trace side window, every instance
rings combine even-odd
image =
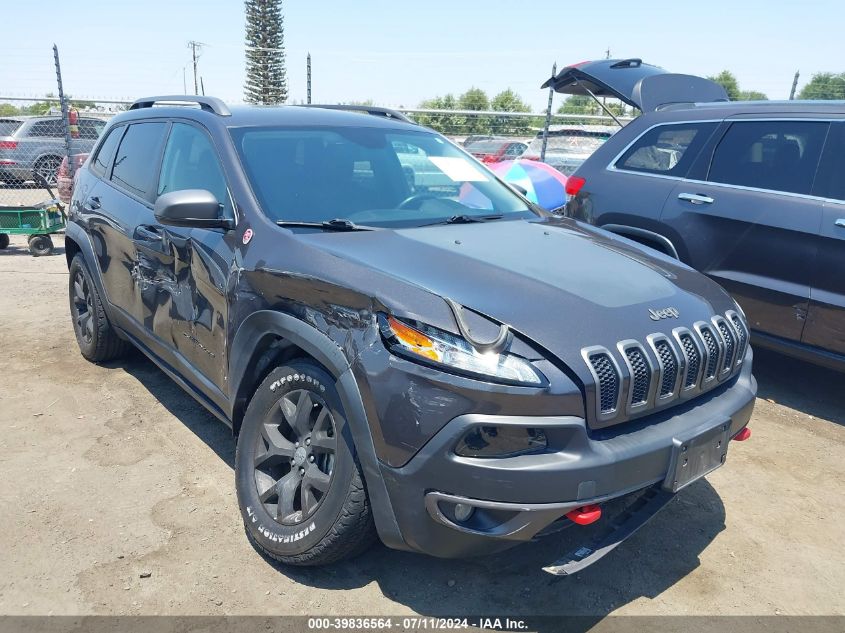
[[[79,126],[80,138],[94,140],[98,138],[104,129],[106,124],[105,121],[94,119],[81,119],[79,122]]]
[[[100,146],[95,157],[91,163],[91,168],[94,173],[102,177],[105,175],[110,164],[122,135],[125,130],[125,126],[119,126],[112,129]]]
[[[616,169],[683,177],[685,176],[696,156],[715,128],[716,123],[689,123],[661,125],[650,130],[641,136],[615,163]]]
[[[832,124],[821,160],[813,191],[815,195],[838,200],[845,201],[845,122],[836,122]]]
[[[714,153],[708,177],[708,181],[771,190],[803,194],[810,194],[817,167],[829,124],[823,121],[747,121],[733,123],[719,143]]]
[[[167,124],[163,122],[148,122],[131,124],[122,139],[115,158],[111,179],[116,185],[139,197],[150,200],[155,186],[154,179],[157,169],[161,148],[167,128]]]
[[[220,204],[224,207],[227,217],[233,216],[224,174],[213,146],[207,134],[194,126],[174,122],[166,146],[157,191],[158,195],[174,191],[189,189],[204,189],[214,194]]]
[[[29,131],[28,136],[33,137],[37,137],[60,138],[64,136],[62,121],[59,119],[50,119],[48,120],[38,121],[33,124]]]

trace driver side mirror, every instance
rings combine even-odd
[[[159,196],[155,203],[154,214],[157,220],[164,225],[201,228],[221,228],[229,230],[234,228],[234,220],[221,217],[222,207],[214,195],[207,190],[195,189],[170,192]]]

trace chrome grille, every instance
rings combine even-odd
[[[598,390],[600,402],[600,412],[603,414],[611,413],[616,409],[619,393],[619,378],[613,363],[610,358],[609,354],[601,352],[590,356],[590,362],[598,379]]]
[[[733,365],[734,353],[736,345],[734,335],[733,333],[725,321],[719,320],[717,325],[725,343],[725,358],[723,370],[723,373],[731,372],[730,371]]]
[[[718,369],[719,351],[719,347],[715,336],[709,326],[705,326],[700,329],[701,336],[705,345],[706,355],[705,373],[704,378],[707,380],[714,378]]]
[[[677,378],[678,364],[674,353],[668,341],[664,340],[660,340],[655,343],[655,348],[658,354],[662,367],[662,374],[659,397],[665,397],[673,393]]]
[[[698,349],[693,340],[692,335],[685,333],[679,337],[683,347],[683,350],[687,360],[687,367],[684,379],[684,388],[687,389],[694,387],[696,383],[701,361],[701,358]]]
[[[630,368],[632,369],[631,404],[633,406],[647,402],[651,380],[651,372],[648,363],[642,350],[636,347],[631,347],[626,350],[626,356],[628,360]]]

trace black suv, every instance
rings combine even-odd
[[[326,107],[230,108],[212,97],[160,97],[141,100],[113,120],[77,178],[66,237],[72,319],[82,355],[95,363],[119,357],[132,343],[237,434],[236,489],[247,533],[261,551],[288,564],[323,564],[360,552],[378,535],[388,546],[448,557],[496,551],[530,539],[545,529],[597,520],[606,501],[635,492],[624,521],[609,523],[600,540],[549,569],[565,574],[593,562],[636,529],[684,486],[724,463],[729,438],[745,439],[756,392],[746,325],[739,306],[716,284],[681,263],[569,219],[549,217],[451,142],[389,110],[341,111]],[[438,178],[411,176],[402,162],[409,150]]]
[[[726,102],[695,88],[705,81],[679,83],[661,96],[652,97],[649,110],[647,84],[632,81],[666,80],[665,71],[644,65],[613,66],[612,59],[562,71],[558,84],[562,91],[572,91],[574,75],[609,87],[608,92],[646,109],[644,114],[624,127],[591,156],[570,179],[567,214],[656,248],[702,271],[724,286],[745,308],[756,343],[845,371],[845,196],[845,102]]]

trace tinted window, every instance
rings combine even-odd
[[[91,169],[100,176],[104,176],[113,157],[118,144],[125,129],[123,125],[111,130],[106,138],[101,145],[94,159],[91,164]]]
[[[33,123],[28,132],[27,135],[33,137],[64,137],[64,131],[61,119],[51,119]]]
[[[534,215],[520,198],[475,161],[436,134],[423,131],[397,131],[387,128],[330,127],[266,128],[233,128],[231,132],[246,173],[265,213],[272,219],[317,222],[343,217],[360,224],[386,226],[416,226],[445,220],[455,215],[528,217]]]
[[[81,119],[79,122],[79,136],[83,139],[97,139],[102,132],[106,125],[105,121],[90,119]]]
[[[837,122],[832,125],[819,167],[813,193],[820,196],[845,201],[845,123]]]
[[[114,183],[139,197],[150,199],[155,186],[154,179],[157,170],[161,147],[167,127],[167,123],[159,122],[131,124],[121,142],[115,158],[111,178]]]
[[[733,123],[717,146],[711,165],[708,180],[715,182],[795,193],[810,194],[824,140],[829,126],[828,122],[814,121],[749,121]]]
[[[658,126],[648,131],[635,142],[616,163],[615,168],[625,170],[668,175],[681,177],[685,175],[698,152],[709,137],[715,127],[716,123],[685,123],[679,124]]]
[[[208,136],[202,131],[190,125],[176,123],[172,126],[165,150],[157,191],[158,195],[174,191],[189,189],[204,189],[214,194],[218,201],[229,211],[231,206],[222,169],[213,146]]]

